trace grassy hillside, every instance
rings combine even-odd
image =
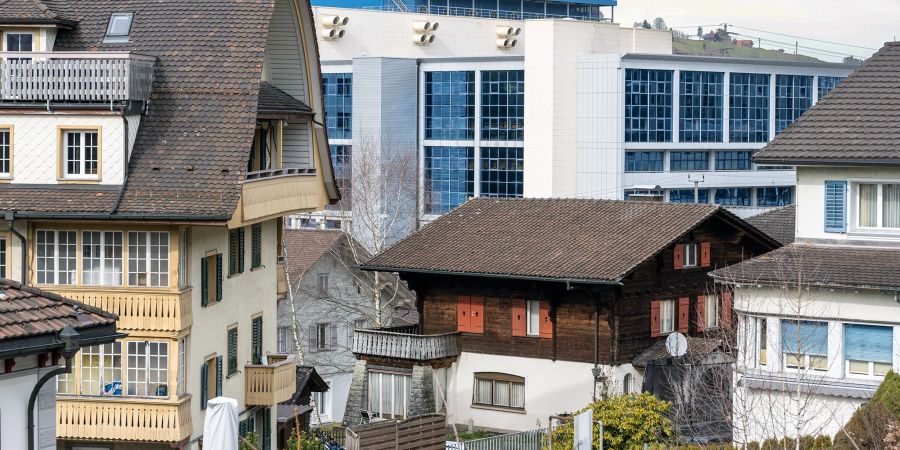
[[[818,61],[818,59],[808,56],[757,48],[745,48],[737,47],[731,43],[710,41],[692,40],[676,38],[673,41],[673,52],[676,54],[706,56],[724,56],[740,58],[761,59],[783,61]]]

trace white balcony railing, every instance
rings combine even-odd
[[[403,332],[393,332],[376,330],[358,329],[354,331],[353,346],[353,354],[420,361],[424,361],[455,357],[460,354],[459,333],[450,333],[434,335],[422,335]]]
[[[148,100],[151,92],[155,57],[130,53],[96,52],[0,52],[0,101],[49,101],[104,102],[135,100]]]

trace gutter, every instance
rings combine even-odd
[[[136,213],[85,213],[47,212],[17,212],[8,212],[7,215],[12,214],[17,218],[30,219],[64,219],[69,220],[73,219],[90,220],[130,220],[153,221],[204,222],[220,222],[225,223],[232,217],[223,215],[201,215],[197,216],[175,215],[159,215]]]
[[[572,283],[592,285],[607,285],[620,286],[624,284],[619,280],[607,280],[547,277],[488,273],[478,273],[454,271],[448,271],[424,269],[413,269],[381,266],[369,265],[354,265],[353,268],[361,270],[385,272],[412,273],[445,275],[475,277],[509,279],[515,280],[540,281],[571,284]]]
[[[795,166],[858,166],[864,167],[873,166],[900,166],[900,160],[894,159],[866,159],[864,160],[854,159],[849,160],[839,159],[772,159],[764,158],[752,158],[752,162],[759,164],[794,165]]]

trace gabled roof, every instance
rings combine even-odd
[[[77,330],[105,325],[114,325],[117,319],[116,315],[73,300],[10,280],[0,278],[0,341],[26,337],[58,333],[68,325]]]
[[[75,25],[75,19],[59,13],[61,12],[67,12],[63,4],[58,6],[62,7],[57,10],[51,9],[46,3],[39,0],[0,0],[0,24],[31,25],[57,25],[65,27],[70,27]]]
[[[295,283],[302,278],[309,269],[324,256],[331,252],[337,241],[346,235],[339,230],[287,229],[283,231],[286,266],[290,279]]]
[[[509,199],[475,198],[452,211],[363,264],[365,269],[404,272],[437,272],[451,274],[601,283],[617,283],[644,261],[654,256],[700,224],[715,216],[745,229],[773,247],[778,246],[774,241],[717,205],[577,199]]]
[[[722,282],[735,283],[789,285],[881,289],[900,290],[900,249],[857,246],[851,246],[800,244],[795,243],[743,262],[722,268],[710,273],[713,277]]]
[[[765,163],[805,165],[826,164],[856,165],[879,164],[900,164],[900,68],[900,42],[889,42],[878,52],[870,58],[856,71],[753,157],[755,162]]]
[[[690,359],[706,356],[720,349],[722,343],[722,339],[686,336],[687,348],[685,355]],[[667,348],[665,339],[660,339],[633,359],[631,363],[636,367],[644,367],[649,363],[662,359],[671,358]]]
[[[309,106],[268,82],[261,82],[257,106],[257,116],[261,118],[276,117],[312,116],[314,113]]]
[[[749,223],[775,240],[784,245],[794,242],[795,235],[796,209],[795,205],[783,206],[745,219]]]

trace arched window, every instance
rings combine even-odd
[[[626,373],[623,379],[623,394],[629,394],[633,392],[633,375],[630,373]]]

